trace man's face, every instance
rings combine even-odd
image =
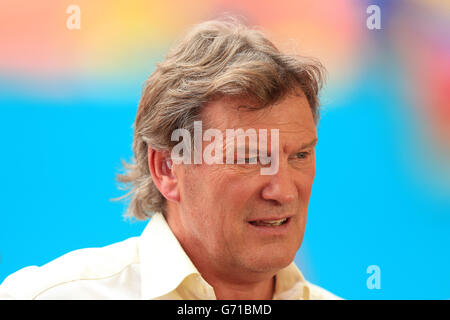
[[[316,131],[312,113],[305,96],[290,95],[277,104],[268,108],[250,111],[238,106],[253,105],[250,100],[225,98],[208,104],[202,113],[203,129],[214,128],[221,130],[223,134],[224,156],[226,144],[226,129],[246,129],[253,128],[258,133],[260,129],[268,129],[268,154],[271,149],[271,129],[279,129],[279,162],[278,171],[272,175],[261,175],[261,164],[208,164],[184,164],[181,171],[178,167],[177,174],[180,196],[176,232],[177,236],[190,256],[196,253],[208,260],[212,268],[238,276],[251,273],[260,274],[274,273],[292,262],[303,238],[306,222],[308,204],[315,173],[315,159],[314,146],[316,139]],[[287,218],[282,225],[268,226],[269,222]],[[203,142],[203,151],[209,143],[214,142]],[[235,151],[238,146],[235,140]]]

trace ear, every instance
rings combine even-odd
[[[172,201],[179,202],[180,196],[178,186],[178,182],[177,178],[174,174],[173,169],[173,164],[170,155],[169,151],[161,151],[155,150],[149,146],[148,149],[148,164],[152,177],[153,181],[158,189],[166,199]]]

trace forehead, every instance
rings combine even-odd
[[[215,128],[220,130],[241,128],[244,129],[252,128],[257,129],[279,129],[281,134],[285,133],[315,135],[316,133],[313,115],[308,102],[305,96],[301,94],[292,94],[285,97],[275,104],[264,108],[257,108],[258,104],[254,99],[246,98],[241,98],[225,97],[207,104],[202,112],[202,119],[204,127]]]

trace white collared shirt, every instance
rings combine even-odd
[[[153,216],[140,237],[135,237],[101,248],[91,248],[76,250],[62,256],[40,267],[32,266],[24,268],[7,277],[0,286],[0,299],[189,299],[212,300],[216,299],[214,289],[204,280],[175,237],[162,214],[158,213]],[[325,290],[306,281],[294,263],[277,272],[274,299],[286,300],[309,299],[340,299]]]

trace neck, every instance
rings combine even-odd
[[[212,280],[210,279],[206,279],[214,289],[217,300],[270,300],[273,298],[273,294],[275,286],[275,276],[269,279],[261,282],[240,284],[234,283],[228,283],[224,282],[219,279]]]
[[[233,271],[231,266],[225,269],[208,259],[204,259],[208,254],[201,252],[200,256],[193,252],[199,253],[199,246],[195,246],[196,250],[184,249],[203,277],[214,289],[217,300],[272,300],[275,289],[275,275],[273,272],[263,273],[257,273],[249,271],[242,274],[242,269],[238,268]]]

